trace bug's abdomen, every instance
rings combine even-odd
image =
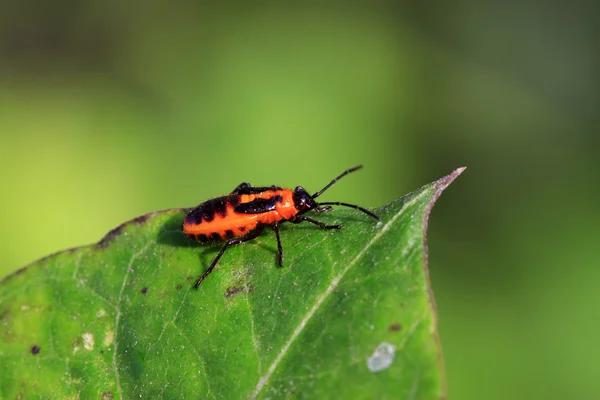
[[[209,200],[201,204],[188,213],[184,221],[182,228],[185,234],[201,242],[216,241],[224,240],[245,235],[257,228],[259,224],[267,225],[280,221],[284,221],[295,215],[291,191],[278,189],[274,191],[269,190],[254,194],[233,194]]]
[[[202,242],[219,241],[241,236],[256,228],[258,221],[255,221],[251,218],[239,218],[236,214],[233,209],[239,202],[239,195],[232,194],[232,195],[225,196],[209,200],[199,205],[189,212],[184,220],[182,229],[186,235]]]

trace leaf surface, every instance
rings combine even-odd
[[[283,225],[281,234],[285,257],[283,268],[277,268],[276,241],[272,231],[251,242],[229,248],[214,271],[197,290],[191,289],[196,278],[204,271],[220,247],[202,246],[186,238],[179,230],[186,210],[171,210],[149,214],[128,222],[109,233],[100,243],[59,253],[41,260],[2,280],[0,291],[0,398],[252,398],[372,398],[435,399],[445,396],[442,359],[437,334],[435,311],[428,280],[425,234],[430,210],[438,196],[464,169],[458,171],[374,211],[381,217],[381,225],[355,210],[340,210],[315,216],[328,224],[343,224],[342,231],[321,230],[311,224]]]

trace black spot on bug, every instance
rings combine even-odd
[[[218,233],[214,232],[210,234],[210,241],[221,241],[222,239],[220,235]]]
[[[228,196],[227,197],[227,203],[234,207],[240,203],[240,196],[236,194],[232,194]]]
[[[149,288],[145,287],[141,289],[141,293],[145,295],[146,293],[147,295],[148,290],[148,289]]]
[[[196,240],[202,243],[205,243],[209,241],[209,239],[207,235],[203,234],[198,234],[200,235],[196,235]]]
[[[226,209],[228,197],[222,197],[220,198],[214,199],[214,203],[213,206],[214,208],[214,212],[220,214],[224,218],[227,214],[227,209]]]
[[[258,198],[248,202],[237,205],[234,209],[235,212],[243,214],[259,214],[274,210],[276,209],[276,205],[278,197],[282,201],[282,197],[278,195],[271,198]]]
[[[245,232],[246,231],[246,227],[240,226],[242,227],[237,228],[242,232]]]
[[[195,225],[200,224],[204,221],[209,221],[213,219],[213,214],[207,211],[203,205],[200,205],[192,210],[190,213],[188,213],[184,220],[184,224],[190,224]]]
[[[178,284],[176,287],[177,290],[181,290],[183,286],[181,285],[183,284]]]
[[[232,230],[226,230],[226,239],[230,239],[234,237],[234,234]]]
[[[388,329],[390,333],[391,332],[397,332],[401,330],[402,329],[402,325],[398,323],[394,323],[390,325]]]
[[[229,195],[225,197],[221,197],[209,200],[201,204],[188,213],[184,220],[184,224],[191,224],[195,225],[200,224],[205,221],[205,222],[209,222],[214,219],[215,213],[219,213],[221,216],[225,217],[227,214],[227,203],[229,199]]]
[[[36,344],[32,346],[30,350],[31,352],[31,354],[36,355],[40,353],[41,349],[39,345]]]

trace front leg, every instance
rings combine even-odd
[[[298,215],[292,219],[288,220],[291,222],[297,224],[303,222],[309,222],[318,226],[323,229],[342,229],[341,225],[327,225],[324,223],[302,215]]]

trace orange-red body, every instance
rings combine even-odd
[[[283,266],[283,253],[279,231],[280,223],[285,222],[299,223],[308,222],[318,226],[323,229],[340,229],[341,225],[328,225],[303,215],[312,210],[319,212],[331,211],[333,205],[338,205],[354,208],[378,220],[378,216],[363,208],[355,205],[339,202],[326,202],[318,203],[314,200],[336,182],[344,176],[361,168],[360,165],[345,171],[318,192],[312,195],[299,185],[293,190],[274,186],[266,187],[254,187],[245,182],[239,185],[231,194],[209,200],[192,209],[185,218],[182,227],[183,233],[201,242],[215,241],[226,241],[221,250],[213,260],[207,270],[198,279],[194,287],[198,288],[200,284],[212,271],[220,258],[228,247],[257,238],[267,225],[275,231],[278,246],[279,266]]]
[[[276,222],[286,221],[294,217],[299,212],[294,204],[292,189],[279,189],[275,190],[267,190],[261,193],[245,194],[234,194],[210,200],[197,206],[212,213],[212,218],[199,220],[189,219],[184,220],[183,229],[184,233],[201,241],[216,240],[225,240],[229,238],[242,236],[255,229],[259,224],[270,225]],[[274,201],[274,209],[265,210],[259,213],[240,213],[235,210],[239,205],[253,202],[258,199],[269,200],[277,198],[281,196],[281,201]],[[224,212],[214,211],[215,203],[224,205]]]

